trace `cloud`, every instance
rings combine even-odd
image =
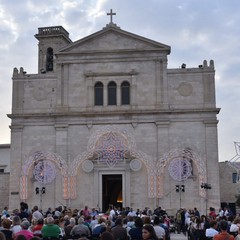
[[[70,33],[71,40],[75,41],[102,29],[111,20],[106,14],[111,8],[116,14],[112,20],[122,29],[136,34],[171,46],[171,52],[168,63],[168,68],[178,68],[184,62],[189,67],[196,67],[206,60],[214,59],[216,74],[216,92],[217,106],[223,108],[218,116],[219,122],[219,154],[221,162],[234,154],[233,141],[240,141],[239,134],[240,130],[239,123],[239,114],[236,110],[240,103],[239,91],[240,87],[240,51],[240,30],[239,26],[240,18],[240,0],[229,1],[221,0],[205,0],[201,1],[191,0],[187,1],[177,0],[150,0],[146,1],[130,0],[58,0],[25,0],[21,1],[11,0],[0,0],[0,47],[2,64],[0,66],[1,75],[0,82],[0,88],[1,98],[5,99],[0,103],[1,125],[1,134],[0,143],[10,142],[10,133],[8,127],[10,121],[5,115],[11,111],[11,76],[14,67],[23,67],[29,73],[37,73],[38,41],[33,37],[38,31],[38,27],[61,25]]]

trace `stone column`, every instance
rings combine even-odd
[[[157,160],[159,160],[163,155],[164,154],[170,150],[169,147],[169,142],[167,141],[165,141],[169,139],[169,129],[170,121],[166,120],[162,120],[164,121],[158,121],[156,122],[157,130]]]
[[[99,183],[99,171],[98,169],[94,169],[93,182],[94,180],[93,185],[93,206],[95,206],[99,208],[100,207],[103,207],[99,205],[102,203],[101,202],[99,191],[100,184]]]
[[[59,74],[57,85],[57,107],[60,108],[59,111],[66,111],[68,106],[68,98],[69,88],[68,84],[69,80],[69,66],[67,63],[66,65],[62,64],[60,67],[60,70],[58,70]]]
[[[217,125],[218,121],[216,120],[206,120],[208,121],[204,121],[205,125],[205,137],[206,161],[207,183],[211,184],[212,188],[213,189],[207,190],[207,204],[211,204],[212,207],[218,208],[220,205],[220,189],[219,173],[218,152],[218,144],[217,129]],[[211,181],[210,183],[208,179],[212,180]],[[211,206],[207,206],[208,209]]]
[[[163,109],[164,108],[168,108],[168,86],[167,69],[167,59],[162,59],[160,67],[161,67],[160,74],[160,90],[161,94],[160,103]]]
[[[207,67],[206,71],[204,68],[203,78],[204,98],[204,106],[207,107],[215,107],[215,101],[216,103],[215,96],[215,79],[214,75],[215,73],[214,71],[210,72],[209,71]]]
[[[117,82],[117,106],[121,106],[121,86],[119,82]]]
[[[103,89],[103,105],[106,106],[108,105],[108,91],[107,84],[104,84]]]
[[[56,124],[55,127],[56,135],[55,133],[56,138],[55,143],[56,147],[55,148],[55,152],[60,156],[67,162],[68,156],[68,125],[66,124]],[[62,197],[66,199],[70,198],[68,197],[70,196],[64,196],[63,191],[61,197]],[[62,181],[62,185],[61,190],[63,190],[63,183]],[[60,193],[60,188],[58,188],[58,189]],[[58,191],[56,191],[55,193],[56,195]],[[62,179],[63,181],[63,176],[62,175]],[[58,186],[55,187],[55,188],[56,189]],[[66,186],[67,188],[70,186]],[[68,192],[69,194],[69,191]]]
[[[20,77],[24,76],[22,75],[23,69],[21,68],[19,73],[17,68],[14,68],[12,82],[13,86],[12,87],[13,94],[12,92],[13,99],[12,97],[12,113],[21,113],[23,112],[24,104],[24,79]]]
[[[87,108],[88,110],[92,110],[94,105],[94,98],[95,92],[94,92],[95,90],[93,84],[93,77],[91,76],[85,76],[85,78],[87,89]]]
[[[130,96],[130,104],[134,110],[137,106],[137,97],[136,99],[137,93],[137,83],[136,85],[137,80],[137,76],[135,75],[131,75],[131,79],[132,77],[131,81]]]
[[[130,188],[131,184],[130,177],[130,169],[126,169],[125,172],[125,179],[123,175],[123,187],[122,191],[123,195],[122,198],[123,196],[123,202],[124,206],[123,207],[131,206],[131,196],[130,192],[131,194]]]
[[[19,208],[20,196],[20,181],[22,166],[25,160],[23,155],[22,154],[22,138],[23,126],[17,125],[13,125],[9,128],[11,128],[11,140],[10,161],[10,171],[9,192],[9,209],[13,210],[11,209]],[[29,191],[28,188],[27,191]]]
[[[157,123],[156,121],[157,131],[157,162],[159,162],[165,153],[169,151],[169,141],[168,143],[169,135],[169,129],[170,121],[158,121]],[[156,196],[158,200],[156,200],[156,204],[161,206],[159,198],[162,198],[164,193],[163,190],[163,186],[164,182],[162,177],[162,173],[163,169],[157,169],[156,184]],[[156,166],[160,166],[162,164],[156,164]]]
[[[161,89],[163,86],[162,77],[161,72],[162,74],[162,61],[163,60],[159,59],[155,62],[155,68],[156,84],[156,103],[157,107],[160,107],[161,105],[161,101],[162,103],[161,99],[162,95],[160,94],[162,94]]]

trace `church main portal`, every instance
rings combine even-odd
[[[102,175],[102,208],[103,212],[106,212],[108,210],[109,206],[117,206],[122,207],[122,203],[123,199],[122,194],[122,175],[120,174],[115,174],[111,175]]]

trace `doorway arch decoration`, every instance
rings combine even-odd
[[[55,153],[48,152],[48,153],[40,151],[37,151],[28,158],[24,163],[22,167],[21,175],[20,180],[20,199],[23,200],[27,200],[28,198],[28,181],[29,173],[30,169],[33,164],[37,164],[43,161],[47,161],[52,162],[59,168],[63,177],[62,179],[63,187],[63,197],[64,199],[68,199],[68,194],[69,196],[68,189],[68,167],[65,161],[62,157]],[[43,171],[43,174],[48,174],[48,173]]]
[[[201,159],[199,155],[196,153],[190,148],[186,147],[187,148],[179,149],[180,148],[170,150],[170,151],[163,155],[163,157],[158,161],[156,165],[157,177],[157,197],[161,199],[164,195],[162,186],[163,184],[163,175],[167,164],[177,159],[181,159],[184,161],[189,160],[187,161],[192,161],[196,165],[199,177],[199,195],[202,197],[206,198],[206,191],[200,187],[202,182],[207,182],[206,165],[206,164],[203,159]]]
[[[70,198],[75,200],[76,196],[76,179],[78,167],[86,160],[90,160],[97,156],[97,160],[106,163],[107,167],[113,168],[118,161],[122,161],[126,157],[129,159],[138,159],[143,162],[146,167],[148,176],[148,197],[153,199],[156,195],[156,171],[151,157],[141,151],[137,150],[135,138],[132,133],[130,129],[127,128],[123,129],[116,126],[106,126],[96,129],[90,137],[88,144],[87,151],[80,154],[75,158],[70,167]],[[113,160],[109,160],[110,157],[116,158]],[[103,157],[101,160],[98,158]]]

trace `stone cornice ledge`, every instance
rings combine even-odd
[[[161,127],[164,128],[169,126],[170,125],[170,121],[156,121],[156,123],[155,123],[157,127]]]
[[[127,76],[138,75],[138,72],[133,69],[131,71],[127,72],[88,72],[84,73],[85,77],[90,77],[105,76]]]
[[[219,121],[217,120],[205,120],[203,121],[206,126],[213,126],[217,125]]]
[[[72,116],[85,116],[100,115],[104,116],[105,115],[112,115],[127,114],[125,115],[132,114],[176,114],[197,113],[214,113],[218,114],[220,110],[220,108],[209,108],[207,109],[177,109],[171,110],[167,109],[159,110],[160,109],[152,110],[118,110],[114,111],[110,110],[108,111],[104,110],[94,111],[73,112],[55,113],[23,113],[11,114],[7,114],[8,117],[12,119],[21,117],[25,118],[34,117],[51,117]]]

